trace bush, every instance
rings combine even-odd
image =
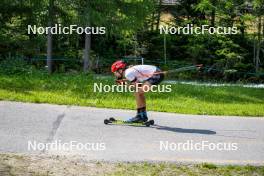
[[[0,73],[5,74],[18,74],[33,73],[31,72],[35,71],[34,67],[30,65],[26,62],[24,58],[20,57],[9,57],[5,59],[3,59],[1,60],[0,65]]]

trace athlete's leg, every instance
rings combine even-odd
[[[134,94],[135,96],[137,109],[141,108],[146,106],[146,101],[144,93],[145,92],[141,89],[143,88],[139,88]]]
[[[146,100],[144,94],[144,93],[149,91],[150,90],[152,85],[156,85],[160,83],[164,78],[164,74],[157,74],[159,75],[155,75],[150,78],[140,87],[139,87],[135,93],[135,96],[137,108],[137,113],[136,117],[133,118],[128,121],[135,122],[146,121],[148,120],[146,108]],[[156,71],[160,71],[159,69]]]
[[[138,109],[144,107],[146,107],[146,101],[144,93],[149,91],[152,85],[148,82],[146,82],[139,88],[138,89],[134,94],[136,99],[137,110]]]
[[[137,89],[134,94],[135,95],[137,110],[137,115],[134,117],[128,120],[128,121],[133,122],[144,122],[148,120],[146,109],[146,101],[144,93],[148,91],[149,87],[152,85],[147,82],[145,82],[142,86],[138,87],[137,88]]]

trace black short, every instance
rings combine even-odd
[[[153,76],[146,80],[148,82],[152,85],[156,85],[160,83],[164,78],[164,73],[160,73],[158,74],[154,74]],[[161,71],[158,67],[156,71],[157,72],[161,72]]]

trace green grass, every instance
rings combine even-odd
[[[165,163],[154,164],[146,163],[137,163],[133,164],[119,164],[117,171],[108,175],[115,176],[124,176],[122,175],[136,176],[140,175],[141,176],[173,176],[177,175],[186,176],[205,176],[203,175],[212,176],[242,176],[240,175],[249,176],[253,175],[256,176],[263,176],[264,174],[264,167],[242,166],[218,166],[211,164],[188,165],[181,165]]]
[[[92,75],[62,74],[47,75],[45,74],[25,74],[23,75],[0,75],[0,100],[6,100],[27,102],[60,104],[88,106],[114,108],[131,109],[135,109],[135,101],[132,93],[105,93],[93,92],[93,84],[94,82],[106,84],[113,84],[115,80],[105,79],[95,79]],[[236,86],[228,87],[216,87],[198,86],[179,84],[172,84],[172,92],[168,93],[146,93],[148,110],[179,113],[192,114],[226,115],[249,116],[264,116],[264,89],[246,88]]]

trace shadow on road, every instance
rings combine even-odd
[[[216,132],[211,130],[197,129],[189,129],[181,128],[171,127],[165,126],[155,125],[151,127],[155,128],[159,130],[162,130],[174,132],[183,133],[194,133],[201,134],[212,135],[216,134]]]
[[[147,128],[155,128],[153,129],[168,131],[180,133],[193,133],[200,134],[211,135],[215,135],[216,133],[216,132],[211,130],[197,129],[189,129],[183,128],[171,127],[158,125],[154,125],[150,127],[147,127]],[[122,124],[122,126],[131,126],[141,128],[146,128],[146,127],[147,126],[137,126],[129,124]],[[118,125],[116,124],[110,124],[112,123],[108,124],[109,125]]]

